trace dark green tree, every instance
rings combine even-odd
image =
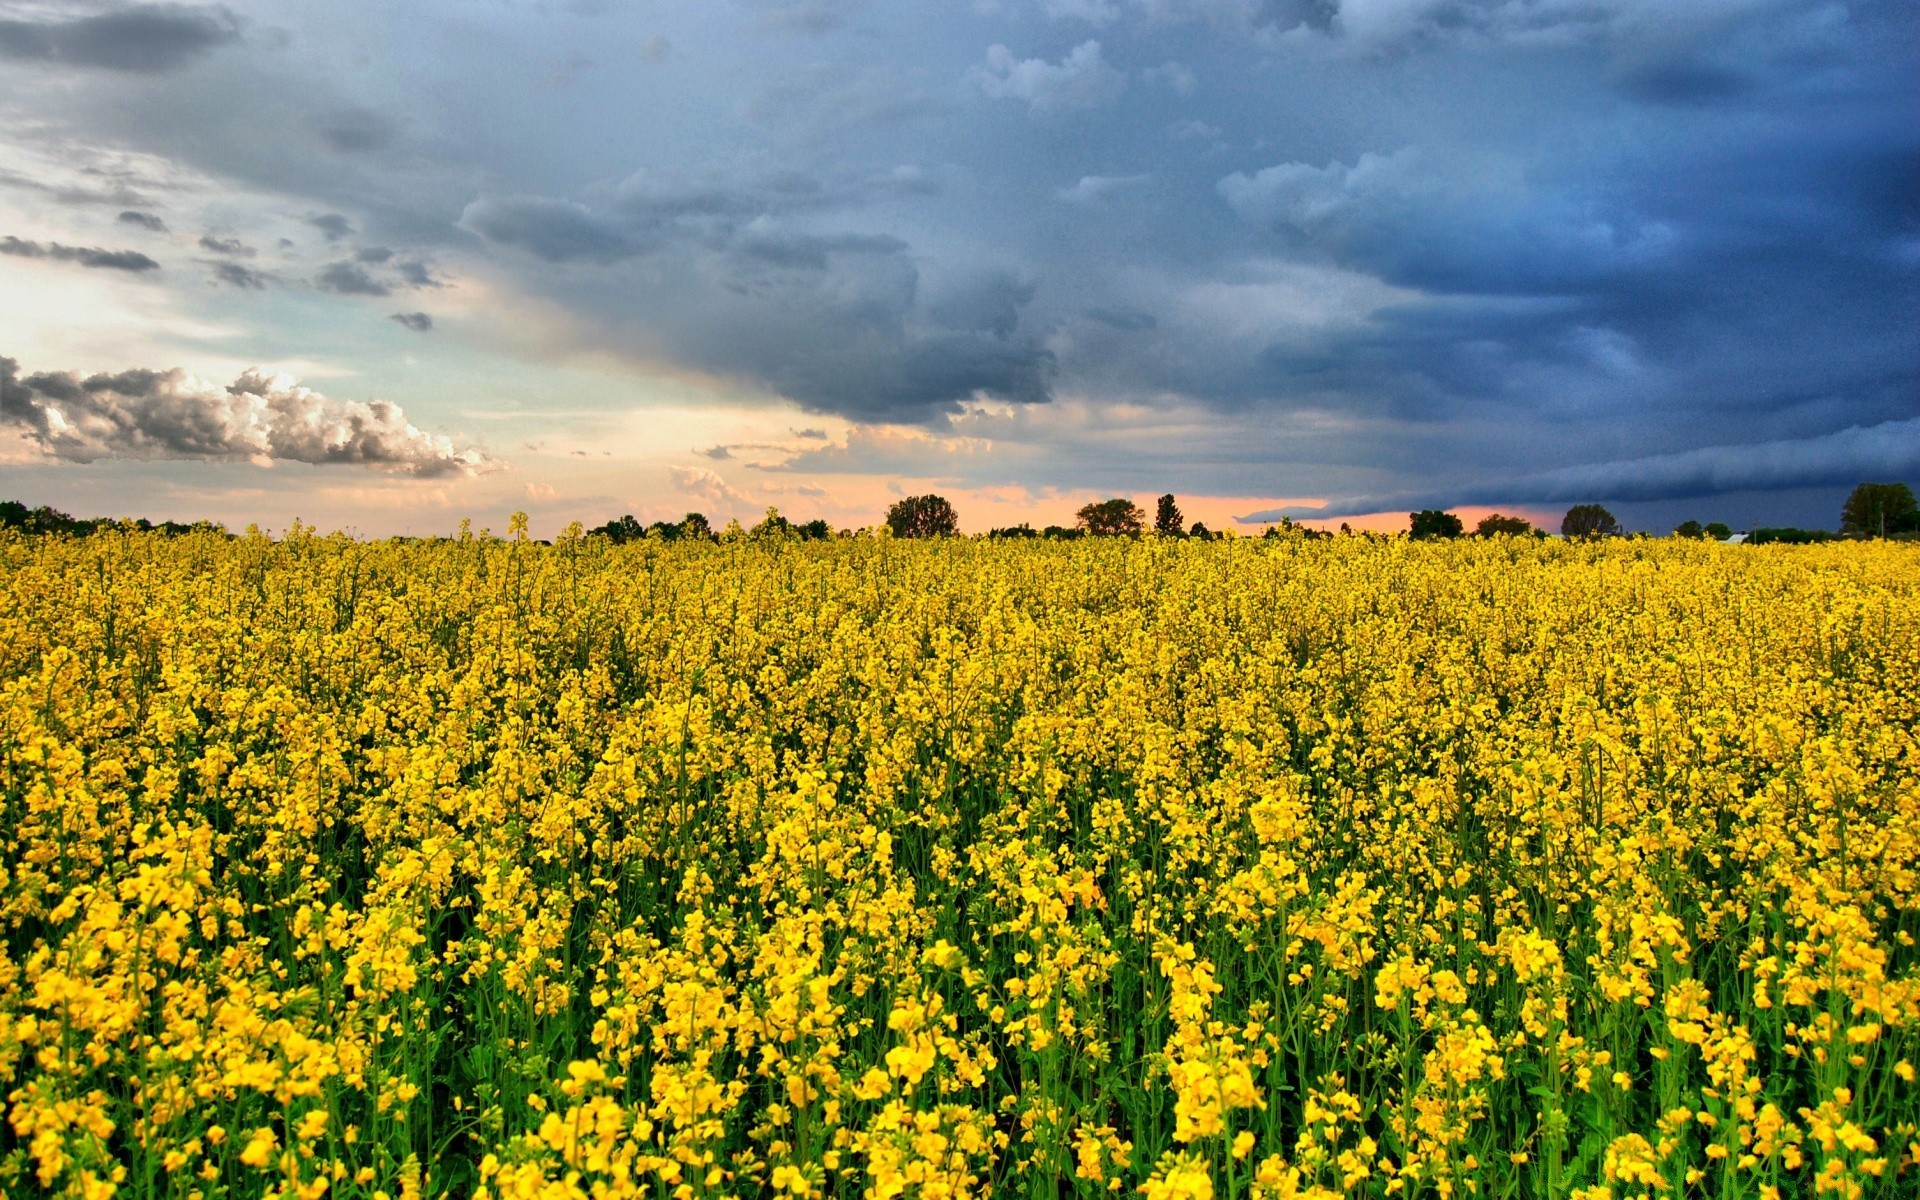
[[[885,521],[895,537],[922,538],[951,536],[957,533],[957,514],[951,504],[940,495],[910,496],[895,503],[888,509]]]
[[[1092,536],[1126,536],[1139,534],[1144,528],[1145,512],[1129,499],[1121,497],[1084,505],[1076,514],[1077,527]]]
[[[1727,524],[1720,522],[1710,522],[1704,528],[1705,536],[1717,541],[1725,541],[1732,536],[1732,530]]]
[[[708,519],[700,512],[689,512],[680,523],[680,536],[689,539],[713,540],[715,534]]]
[[[1674,528],[1672,536],[1685,539],[1703,539],[1708,535],[1705,528],[1698,520],[1687,520]]]
[[[648,529],[631,514],[627,514],[588,531],[590,535],[596,535],[605,537],[617,544],[638,540],[646,535]]]
[[[1529,536],[1535,531],[1527,519],[1495,513],[1481,519],[1476,526],[1475,535],[1479,537],[1505,536]]]
[[[1184,536],[1184,517],[1172,494],[1166,494],[1159,497],[1157,504],[1155,523],[1156,532],[1164,536]]]
[[[1841,532],[1858,536],[1884,537],[1890,534],[1920,530],[1920,507],[1910,486],[1904,483],[1861,483],[1852,492],[1843,506],[1841,517]]]
[[[1561,533],[1568,538],[1583,538],[1620,536],[1625,532],[1612,513],[1599,503],[1578,504],[1569,509],[1562,520]]]
[[[1464,533],[1464,523],[1457,515],[1441,510],[1421,510],[1410,513],[1410,536],[1416,540],[1427,540],[1457,538]]]

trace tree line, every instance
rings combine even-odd
[[[1747,535],[1748,544],[1799,544],[1843,538],[1920,538],[1920,504],[1906,483],[1863,483],[1854,488],[1841,509],[1839,533],[1793,528],[1757,528]],[[724,532],[715,530],[706,515],[690,511],[680,521],[644,523],[629,513],[584,532],[618,543],[646,540],[720,540],[723,535],[808,541],[850,534],[850,530],[835,531],[824,518],[795,523],[770,506],[761,521],[749,528],[732,521]],[[45,505],[33,508],[16,501],[0,501],[0,527],[25,533],[81,536],[120,526],[172,535],[208,531],[230,536],[224,526],[208,521],[185,523],[74,517]],[[1139,536],[1148,528],[1146,511],[1127,497],[1117,497],[1081,506],[1072,526],[1048,525],[1037,530],[1027,523],[988,530],[988,538],[1070,539]],[[893,537],[933,538],[959,535],[959,515],[949,500],[936,494],[908,496],[889,506],[883,522]],[[1604,505],[1589,503],[1572,506],[1561,519],[1561,535],[1581,539],[1624,536],[1624,527]],[[1199,521],[1188,527],[1174,494],[1159,496],[1151,527],[1158,536],[1210,540],[1222,536]],[[1468,536],[1463,518],[1447,510],[1426,509],[1409,513],[1409,536],[1418,541]],[[1549,536],[1523,517],[1493,513],[1477,521],[1471,536]],[[1725,541],[1734,535],[1727,523],[1688,520],[1673,528],[1675,537]],[[1298,531],[1314,537],[1322,534],[1285,520],[1267,531],[1269,535]]]

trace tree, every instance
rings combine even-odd
[[[1773,544],[1800,545],[1821,543],[1832,540],[1837,535],[1825,530],[1809,530],[1792,527],[1763,527],[1752,530],[1745,544],[1755,546]]]
[[[1455,538],[1461,536],[1464,531],[1463,521],[1456,515],[1442,510],[1422,510],[1410,513],[1410,536],[1416,540],[1425,540]]]
[[[957,514],[951,504],[940,495],[909,496],[895,503],[888,509],[885,521],[895,537],[922,538],[951,536],[957,533]]]
[[[714,533],[708,519],[700,512],[689,512],[679,524],[680,536],[691,539],[714,539]]]
[[[1156,532],[1164,536],[1184,536],[1184,519],[1173,494],[1165,494],[1158,498],[1155,522]]]
[[[1676,526],[1673,531],[1673,536],[1677,538],[1690,539],[1703,539],[1708,535],[1705,528],[1699,521],[1690,519]]]
[[[1564,516],[1561,527],[1562,535],[1571,538],[1581,538],[1621,536],[1624,532],[1614,515],[1602,505],[1589,503],[1572,506]]]
[[[1704,535],[1714,540],[1723,542],[1732,536],[1732,529],[1723,522],[1711,522],[1704,527]]]
[[[1192,538],[1203,541],[1212,540],[1215,536],[1203,522],[1195,522],[1189,534]]]
[[[1920,507],[1911,488],[1906,483],[1862,483],[1854,489],[1843,506],[1841,517],[1841,532],[1872,537],[1884,537],[1889,534],[1920,530]]]
[[[1530,522],[1523,518],[1507,516],[1495,513],[1481,519],[1476,526],[1475,535],[1482,538],[1505,535],[1510,536],[1529,536],[1535,531]]]
[[[1083,506],[1076,514],[1077,526],[1091,536],[1107,536],[1138,535],[1144,527],[1145,515],[1144,510],[1127,498],[1115,498]]]
[[[646,528],[631,513],[592,529],[588,533],[605,537],[617,544],[638,540],[646,535]]]

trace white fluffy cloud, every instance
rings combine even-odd
[[[21,376],[13,359],[0,358],[0,422],[16,428],[55,459],[83,463],[104,459],[181,459],[359,465],[418,477],[471,476],[500,469],[504,464],[475,447],[457,448],[447,437],[425,433],[409,422],[399,406],[387,401],[340,401],[304,387],[287,377],[248,371],[225,388],[180,371],[137,370],[89,376],[52,372]]]
[[[1116,99],[1126,88],[1126,75],[1106,62],[1099,41],[1090,39],[1072,50],[1057,65],[1041,58],[1017,59],[1006,46],[997,44],[988,49],[985,63],[973,71],[973,78],[983,94],[990,98],[1024,100],[1034,113],[1054,113],[1097,108]]]

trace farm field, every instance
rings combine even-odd
[[[227,1198],[887,1196],[1912,1197],[1920,1190],[1920,553],[1887,543],[1751,548],[1678,541],[1149,540],[611,544],[591,538],[360,542],[298,530],[285,539],[119,534],[0,543],[0,1196]]]

